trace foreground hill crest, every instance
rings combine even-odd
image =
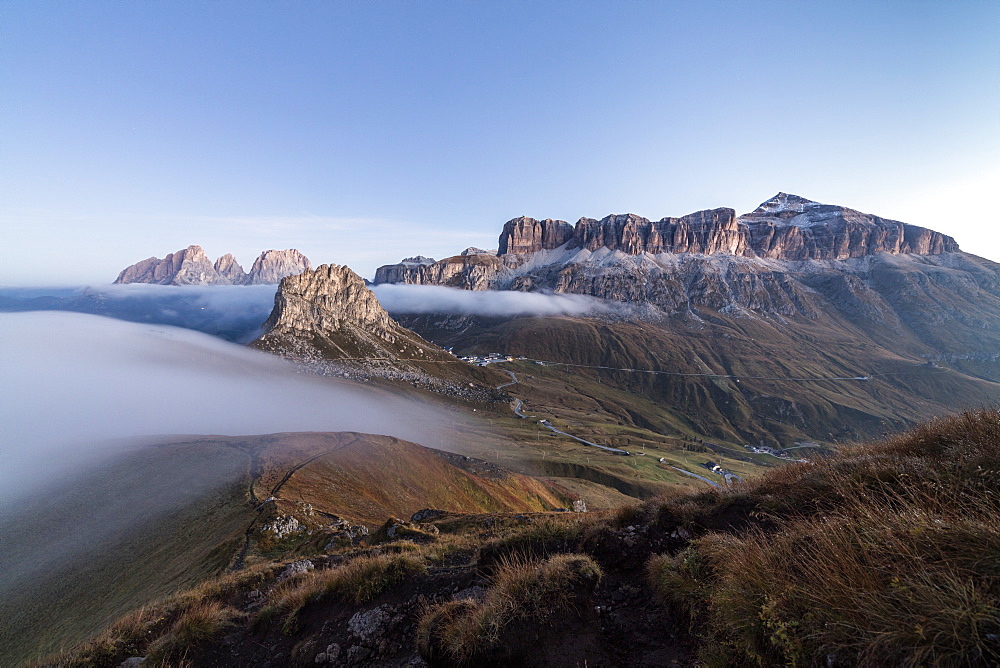
[[[249,285],[276,284],[286,276],[300,273],[311,268],[309,259],[296,249],[278,250],[266,250],[255,260],[248,274],[231,254],[224,255],[212,263],[200,246],[192,245],[162,258],[151,257],[125,268],[115,280],[114,284],[145,283],[168,285]]]

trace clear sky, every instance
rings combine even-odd
[[[72,2],[3,0],[0,17],[0,284],[111,282],[125,265],[197,243],[213,258],[230,251],[247,267],[262,249],[298,247],[314,261],[347,264],[370,278],[376,267],[415,253],[443,257],[471,245],[493,248],[503,222],[518,215],[574,220],[630,211],[654,219],[725,205],[745,213],[780,190],[951,233],[969,252],[1000,260],[1000,2],[985,2],[389,2]]]

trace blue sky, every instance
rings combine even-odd
[[[993,2],[49,2],[6,0],[0,6],[0,284],[109,283],[126,264],[198,243],[213,257],[232,251],[246,267],[262,249],[297,247],[314,261],[347,264],[370,278],[377,266],[413,253],[443,257],[473,245],[493,248],[503,222],[520,214],[569,220],[631,211],[652,219],[726,205],[744,213],[780,190],[952,233],[967,251],[1000,260],[1000,4]]]

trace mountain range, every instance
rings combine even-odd
[[[120,272],[114,284],[141,283],[168,285],[248,285],[277,284],[283,277],[300,273],[311,268],[309,259],[296,249],[263,251],[255,260],[248,274],[232,255],[227,253],[212,263],[199,245],[192,245],[186,248],[167,255],[163,259],[151,257],[129,266]]]
[[[575,365],[574,375],[589,374],[603,406],[615,405],[616,421],[662,433],[689,431],[731,441],[839,440],[875,435],[957,407],[988,403],[1000,395],[1000,265],[960,250],[954,239],[942,233],[781,192],[744,216],[724,207],[654,222],[632,214],[580,219],[574,226],[563,221],[516,218],[503,225],[496,254],[481,253],[379,267],[374,283],[450,286],[466,290],[499,290],[590,295],[627,307],[619,317],[491,318],[455,315],[395,315],[399,321],[431,340],[462,353],[493,351]],[[612,388],[623,392],[614,402]]]

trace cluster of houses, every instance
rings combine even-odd
[[[515,361],[514,357],[503,355],[499,353],[493,352],[483,356],[462,356],[458,358],[461,360],[477,366],[487,366],[492,363],[510,361]]]

